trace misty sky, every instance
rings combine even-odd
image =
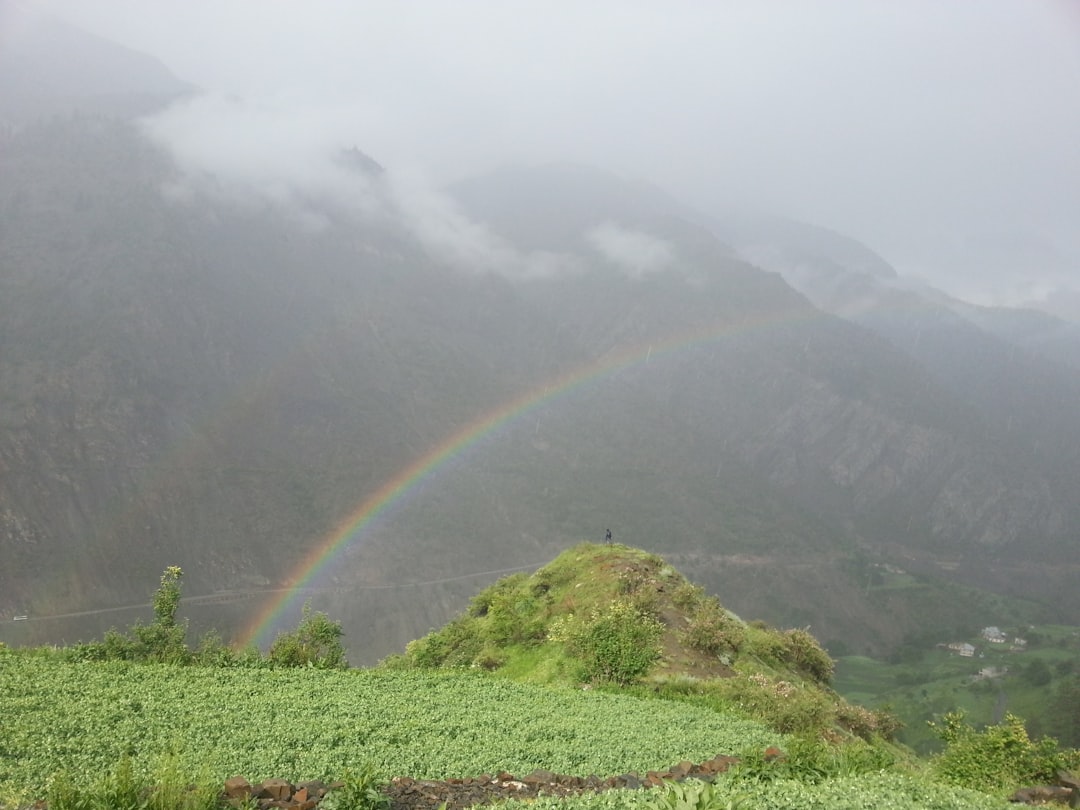
[[[209,162],[242,162],[252,172],[315,144],[357,145],[385,165],[438,184],[514,161],[573,160],[653,181],[698,208],[717,210],[727,204],[756,207],[834,228],[863,240],[901,269],[980,302],[1014,303],[1080,284],[1080,6],[1075,0],[904,0],[676,2],[621,0],[518,2],[346,2],[271,0],[22,0],[106,37],[158,56],[179,76],[215,93],[187,132]]]

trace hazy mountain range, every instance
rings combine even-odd
[[[132,117],[192,91],[151,59],[61,27],[0,62],[7,83],[0,109],[0,471],[0,615],[42,617],[144,601],[165,565],[182,565],[188,595],[251,592],[219,622],[234,635],[333,543],[340,547],[306,594],[344,621],[355,662],[382,656],[447,618],[492,572],[543,562],[571,543],[604,535],[665,554],[745,617],[810,627],[824,641],[881,654],[914,637],[943,637],[959,628],[1040,618],[1080,624],[1077,482],[1080,478],[1080,360],[1077,326],[1040,313],[974,307],[898,277],[885,259],[851,238],[806,224],[737,213],[692,211],[650,185],[575,165],[512,167],[435,192],[406,186],[359,146],[330,155],[318,187],[275,193],[238,192],[221,176],[196,174]],[[873,588],[884,565],[915,575],[911,589]],[[66,68],[48,55],[85,50],[78,64],[103,65],[100,72]]]

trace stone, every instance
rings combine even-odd
[[[1070,788],[1058,786],[1034,786],[1015,791],[1009,798],[1010,802],[1029,804],[1044,804],[1048,802],[1055,802],[1068,803],[1073,794]]]
[[[1057,772],[1058,785],[1069,788],[1075,791],[1080,791],[1080,777],[1079,777],[1069,771],[1061,770]]]
[[[231,799],[245,799],[252,795],[252,785],[247,779],[242,776],[235,776],[226,779],[223,792],[226,798]]]
[[[326,792],[326,786],[324,782],[320,780],[309,780],[311,781],[302,782],[296,785],[296,789],[306,789],[309,797],[316,798],[321,798],[325,796]]]
[[[292,786],[287,780],[275,778],[263,780],[261,792],[257,795],[261,798],[268,798],[277,800],[288,799],[292,794]]]

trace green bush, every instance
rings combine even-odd
[[[1057,772],[1070,766],[1069,756],[1058,747],[1056,740],[1049,738],[1034,741],[1030,738],[1022,720],[1008,713],[1000,724],[988,726],[980,732],[965,722],[965,714],[961,711],[946,714],[941,725],[930,723],[947,746],[933,761],[934,770],[946,781],[956,785],[989,792],[1048,782],[1054,779]]]
[[[357,772],[347,771],[342,778],[343,786],[333,790],[318,805],[324,810],[389,810],[391,803],[390,798],[379,790],[380,780],[374,767],[369,764],[363,767]]]
[[[842,744],[837,744],[801,737],[791,739],[782,753],[776,749],[754,750],[743,753],[733,771],[733,778],[738,782],[761,783],[784,779],[796,780],[805,784],[819,784],[827,780],[879,772],[892,766],[895,760],[888,752],[859,741]]]
[[[343,669],[348,667],[341,638],[343,633],[340,623],[330,620],[326,614],[321,612],[312,613],[310,602],[304,604],[301,621],[295,631],[280,634],[273,642],[268,653],[270,663],[277,666],[294,667],[306,666],[322,669]]]
[[[787,661],[793,665],[804,674],[821,684],[827,685],[831,682],[834,671],[834,662],[817,641],[807,630],[794,629],[784,632],[784,638],[786,651],[785,656]]]
[[[703,588],[688,581],[684,581],[676,587],[672,594],[672,602],[676,608],[688,611],[692,611],[707,598]]]
[[[725,651],[737,652],[746,640],[746,632],[740,622],[730,616],[715,598],[708,598],[700,603],[697,610],[691,615],[689,625],[680,635],[680,641],[690,648],[709,654],[719,654]]]
[[[496,648],[486,647],[473,659],[472,666],[489,671],[497,670],[506,664],[508,657],[506,653]]]
[[[833,704],[819,691],[784,680],[774,679],[762,674],[749,675],[718,680],[713,688],[724,702],[746,715],[756,719],[778,732],[816,738],[832,726],[834,718]]]
[[[475,624],[468,617],[458,617],[450,622],[440,630],[406,644],[406,658],[416,666],[423,668],[454,667],[468,667],[474,662],[484,647],[483,639],[477,633]]]
[[[640,613],[629,600],[612,600],[607,608],[594,614],[585,622],[575,622],[568,632],[568,648],[582,663],[581,675],[584,680],[615,683],[623,685],[632,683],[647,672],[660,656],[660,638],[664,626],[654,618]]]
[[[498,645],[509,644],[531,644],[543,641],[545,634],[545,629],[538,599],[522,589],[508,587],[499,590],[491,597],[485,622],[485,634],[490,641]]]
[[[183,573],[179,567],[169,565],[162,574],[159,587],[153,597],[155,620],[149,626],[137,621],[125,635],[114,629],[107,631],[101,641],[73,645],[67,654],[72,660],[93,661],[117,660],[180,664],[191,663],[192,655],[186,646],[187,622],[178,622],[176,616],[181,596],[181,580]]]
[[[868,741],[877,736],[889,741],[893,740],[896,734],[904,725],[897,715],[887,708],[872,710],[842,701],[837,702],[835,709],[837,723],[861,738]]]

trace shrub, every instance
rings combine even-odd
[[[517,589],[505,588],[498,591],[492,596],[486,617],[485,632],[488,639],[496,644],[504,644],[535,643],[543,640],[545,633],[540,607],[536,597]]]
[[[715,598],[704,600],[691,616],[689,625],[680,635],[680,639],[683,644],[704,653],[717,655],[726,650],[737,652],[746,639],[746,633],[741,623],[730,616]]]
[[[816,737],[831,726],[834,716],[831,703],[818,690],[798,686],[788,681],[774,679],[762,674],[755,674],[745,677],[732,677],[715,682],[715,689],[725,702],[745,714],[759,720],[778,732]]]
[[[483,649],[483,641],[479,636],[473,623],[467,617],[458,617],[439,630],[406,644],[406,657],[417,666],[422,668],[453,667],[466,667],[471,665]]]
[[[153,604],[155,616],[155,623],[163,627],[172,627],[176,625],[176,614],[181,597],[181,588],[180,581],[183,575],[182,569],[177,566],[168,566],[164,571],[160,579],[160,584],[153,598]]]
[[[489,671],[497,670],[506,664],[508,657],[506,653],[496,648],[489,647],[484,649],[473,659],[472,666]]]
[[[52,810],[216,810],[219,806],[220,787],[207,778],[193,784],[182,774],[175,759],[166,759],[146,784],[138,780],[130,757],[124,755],[116,766],[95,782],[87,782],[82,778],[74,778],[66,771],[58,772],[49,783],[47,805]]]
[[[784,632],[785,650],[786,659],[804,674],[821,684],[828,685],[831,681],[834,670],[834,662],[819,644],[815,638],[807,630],[794,629]]]
[[[567,637],[569,649],[582,664],[581,676],[584,680],[608,682],[623,685],[630,684],[646,673],[660,656],[660,639],[663,628],[659,620],[641,613],[628,600],[613,600],[607,608],[594,614],[585,622],[573,622],[559,629]]]
[[[684,581],[676,587],[672,595],[672,603],[677,607],[683,610],[694,610],[706,597],[703,588],[688,581]]]
[[[343,631],[339,622],[332,621],[324,612],[311,613],[310,601],[303,606],[301,621],[295,631],[280,634],[272,644],[268,653],[268,659],[273,665],[289,667],[309,666],[320,669],[343,669],[348,667],[341,639]]]
[[[660,619],[660,603],[659,596],[656,590],[646,588],[637,590],[630,598],[632,605],[640,614],[656,619]]]
[[[187,623],[177,621],[176,616],[181,596],[181,586],[182,570],[176,566],[168,566],[162,574],[159,586],[153,597],[155,619],[152,624],[146,626],[137,621],[125,635],[114,629],[107,631],[101,641],[75,645],[68,654],[72,660],[92,661],[119,660],[182,664],[191,662],[192,656],[186,645]]]
[[[149,625],[134,624],[130,631],[133,642],[132,650],[133,660],[149,661],[161,663],[182,664],[190,661],[190,654],[186,645],[187,624],[164,624],[157,621]]]
[[[988,726],[981,732],[966,723],[964,712],[946,713],[942,725],[930,724],[946,744],[945,750],[933,760],[933,767],[944,780],[960,786],[985,791],[1000,790],[1052,781],[1058,771],[1069,765],[1068,756],[1059,749],[1056,740],[1048,737],[1035,742],[1030,738],[1022,720],[1008,713],[1000,724]]]
[[[342,779],[343,785],[329,792],[319,806],[325,810],[390,810],[391,799],[379,789],[380,780],[373,766],[367,764],[357,772],[347,771]]]
[[[903,723],[893,712],[886,708],[872,710],[859,706],[850,704],[842,700],[837,702],[835,709],[837,723],[861,738],[868,741],[877,735],[886,740],[892,740],[895,736],[896,732],[903,728]]]

